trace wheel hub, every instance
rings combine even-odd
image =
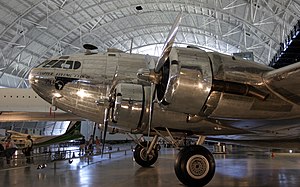
[[[195,155],[190,158],[189,159],[186,166],[187,171],[190,176],[195,179],[200,179],[206,176],[209,170],[209,165],[208,161],[204,156],[200,155]]]
[[[153,157],[154,156],[150,153],[151,154],[147,155],[147,150],[148,149],[144,148],[140,151],[140,158],[145,161],[151,160]]]

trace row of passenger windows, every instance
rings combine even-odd
[[[42,67],[51,68],[55,68],[72,69],[77,69],[81,67],[81,63],[78,61],[62,60],[53,60],[49,61],[49,60],[45,62],[44,62]]]
[[[9,96],[4,95],[3,97],[6,98],[8,97],[13,98],[14,97],[19,98],[19,96],[11,96],[13,95]],[[22,98],[26,98],[24,97],[28,98],[26,97],[31,98],[31,96],[30,96],[22,96]],[[34,98],[37,98],[37,96],[34,96]],[[21,96],[20,97],[21,99]]]

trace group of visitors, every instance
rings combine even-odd
[[[89,140],[87,141],[86,142],[84,135],[80,141],[79,155],[83,155],[88,154],[92,155],[94,150],[94,144],[96,148],[96,154],[100,154],[101,153],[100,144],[101,146],[101,142],[97,135],[95,140],[93,137],[93,135],[91,135]]]
[[[1,145],[0,143],[0,151],[1,151],[3,156],[6,157],[7,164],[10,164],[12,157],[17,149],[17,147],[14,142],[11,138],[11,136],[10,136],[6,138],[5,143],[4,141]],[[30,135],[29,134],[26,138],[25,142],[24,147],[22,150],[26,158],[26,163],[31,163],[31,153],[33,145],[33,142]]]

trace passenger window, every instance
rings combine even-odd
[[[63,69],[72,69],[73,63],[73,61],[66,61],[65,63],[61,65]]]
[[[62,68],[62,64],[66,61],[62,60],[59,60],[56,64],[51,67],[54,68]]]
[[[47,63],[42,67],[51,67],[55,62],[56,64],[57,60],[51,60],[51,61]]]
[[[81,67],[81,63],[79,61],[75,61],[74,64],[74,68],[72,69],[77,69]]]

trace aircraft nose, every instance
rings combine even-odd
[[[35,68],[30,71],[28,79],[29,79],[29,82],[31,85],[38,82],[37,78],[35,77],[37,77],[37,73]]]

